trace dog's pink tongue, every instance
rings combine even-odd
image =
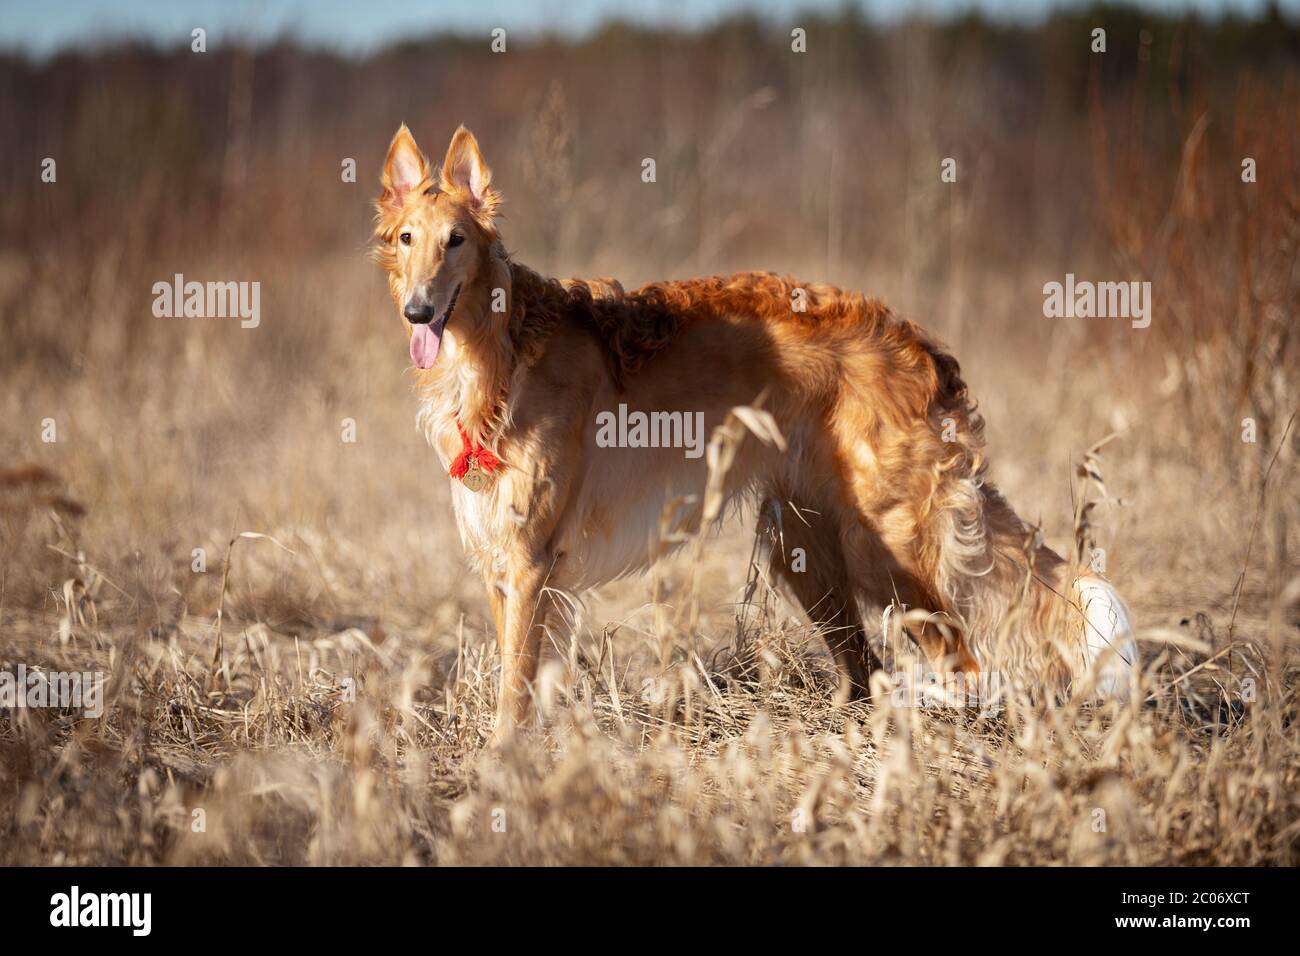
[[[435,361],[440,347],[441,333],[441,327],[435,332],[431,323],[413,326],[413,331],[410,341],[410,356],[412,361],[418,368],[425,369],[431,368]]]

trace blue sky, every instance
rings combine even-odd
[[[194,26],[204,26],[213,45],[235,33],[265,41],[288,32],[306,41],[347,52],[365,52],[408,34],[425,35],[436,31],[485,32],[499,25],[527,36],[548,28],[567,33],[583,33],[611,18],[698,26],[740,9],[785,19],[800,9],[835,10],[851,3],[875,17],[886,18],[915,9],[949,13],[975,7],[1012,19],[1031,18],[1061,4],[1063,0],[382,0],[366,3],[353,0],[31,0],[0,0],[0,49],[21,49],[41,57],[68,45],[96,44],[128,36],[141,37],[166,45],[186,42]],[[1227,9],[1254,11],[1264,6],[1264,0],[1145,0],[1144,6],[1174,10],[1192,7],[1211,13]],[[1300,8],[1300,0],[1282,0],[1281,7],[1294,13]]]

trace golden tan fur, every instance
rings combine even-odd
[[[462,449],[456,421],[506,464],[479,496],[452,481],[457,522],[471,562],[485,577],[503,661],[497,730],[503,734],[528,718],[543,626],[556,613],[550,594],[587,588],[644,567],[666,549],[661,518],[668,502],[693,493],[696,504],[679,509],[668,531],[697,529],[706,468],[677,449],[597,447],[594,437],[596,414],[624,402],[630,409],[702,411],[708,432],[734,408],[761,396],[789,445],[785,453],[748,441],[728,475],[727,496],[757,500],[767,521],[783,514],[773,569],[824,633],[841,669],[844,692],[866,693],[870,671],[880,666],[867,641],[858,608],[897,605],[936,613],[932,621],[909,621],[908,632],[936,667],[971,672],[994,665],[1046,699],[1062,694],[1088,663],[1072,626],[1064,561],[1030,541],[1031,534],[986,478],[981,423],[954,360],[916,327],[870,298],[761,272],[652,284],[628,293],[611,280],[556,282],[508,259],[493,219],[500,202],[475,139],[463,127],[455,134],[440,172],[431,170],[404,126],[389,149],[377,211],[378,254],[399,312],[417,300],[446,321],[434,367],[419,372],[423,424],[445,467]],[[807,569],[796,573],[788,561],[795,548],[804,548]]]

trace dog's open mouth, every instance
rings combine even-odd
[[[428,323],[413,326],[410,344],[410,356],[412,361],[418,368],[425,369],[431,368],[437,357],[445,327],[457,303],[461,285],[458,284],[447,307],[440,317]]]

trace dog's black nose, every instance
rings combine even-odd
[[[406,319],[413,324],[425,324],[430,322],[433,317],[433,308],[431,303],[415,304],[417,303],[408,303],[404,308],[403,313]]]

